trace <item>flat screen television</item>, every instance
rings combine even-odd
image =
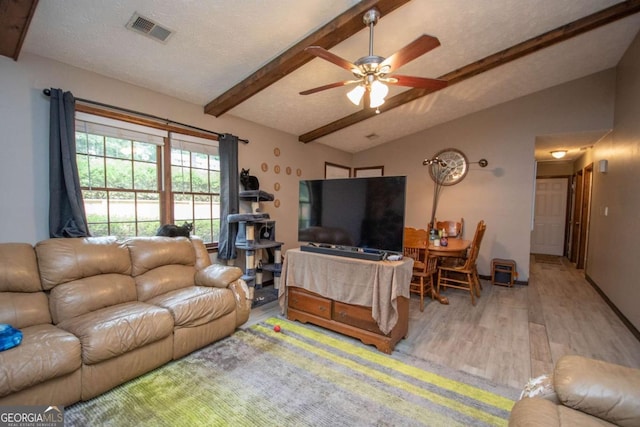
[[[406,176],[313,180],[300,180],[299,185],[299,210],[298,237],[299,241],[397,252],[401,253],[403,249],[403,238],[405,211]]]

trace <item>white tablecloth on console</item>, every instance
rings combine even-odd
[[[372,307],[372,316],[384,334],[388,334],[398,321],[397,297],[410,297],[410,283],[413,265],[413,261],[410,257],[399,261],[373,261],[301,251],[300,249],[287,250],[282,269],[279,301],[283,314],[286,308],[286,286],[296,286],[334,300],[350,304]]]

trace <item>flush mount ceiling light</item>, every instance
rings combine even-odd
[[[351,72],[355,79],[333,83],[300,92],[301,95],[307,95],[330,89],[352,84],[358,85],[346,94],[350,101],[356,105],[364,104],[365,108],[379,108],[384,102],[389,90],[387,84],[433,90],[438,90],[446,87],[447,82],[442,80],[411,76],[389,75],[394,71],[414,59],[439,46],[440,42],[437,38],[426,35],[421,36],[389,57],[385,58],[373,54],[373,29],[380,17],[380,12],[374,8],[365,13],[363,20],[364,24],[369,27],[369,55],[358,59],[353,63],[334,54],[319,46],[311,46],[304,48],[306,52],[339,66]]]
[[[554,158],[559,159],[563,158],[567,154],[567,150],[553,150],[555,151],[551,151],[551,154]]]

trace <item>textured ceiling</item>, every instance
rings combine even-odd
[[[183,1],[155,0],[58,0],[39,2],[23,46],[23,51],[47,57],[204,106],[297,42],[358,2],[354,0],[303,0]],[[314,141],[350,152],[357,152],[500,103],[615,66],[640,28],[640,14],[636,14],[548,48]],[[413,0],[381,19],[375,29],[374,54],[387,57],[424,33],[438,37],[442,45],[399,69],[400,74],[427,77],[437,77],[550,30],[618,3],[611,0]],[[301,90],[351,78],[350,72],[320,59],[315,59],[226,113],[296,135],[308,132],[357,111],[345,96],[348,89],[342,87],[307,96],[298,95]],[[163,44],[126,29],[125,25],[135,11],[174,31],[168,42]],[[368,53],[368,29],[364,29],[330,51],[352,61]],[[607,131],[595,128],[593,132],[563,136],[568,145],[573,138],[577,147],[594,144]],[[393,87],[389,96],[407,89]],[[365,136],[373,133],[379,136],[371,141]],[[539,143],[548,143],[548,137],[539,138]]]

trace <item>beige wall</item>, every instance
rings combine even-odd
[[[0,242],[16,241],[34,243],[48,237],[48,165],[49,99],[42,94],[42,89],[52,87],[72,92],[75,96],[146,113],[222,133],[228,132],[250,141],[249,145],[239,144],[239,166],[250,169],[260,180],[261,188],[274,194],[281,202],[280,208],[275,208],[273,203],[265,203],[264,208],[277,222],[277,239],[286,242],[287,247],[297,246],[297,214],[298,180],[324,178],[324,161],[349,165],[352,160],[352,155],[318,144],[301,144],[295,136],[226,115],[220,118],[204,114],[202,106],[189,103],[142,88],[29,54],[22,54],[18,62],[0,56],[0,120],[2,155],[0,159]],[[268,164],[268,172],[262,172],[260,166],[263,162]],[[280,184],[281,190],[276,192],[273,187],[276,182]],[[279,165],[282,172],[275,174],[274,165]],[[280,157],[274,155],[274,148],[280,148]],[[296,175],[296,169],[302,170],[301,178]],[[286,172],[287,166],[293,170],[289,176]]]
[[[637,190],[640,135],[640,80],[640,43],[637,38],[620,65],[616,83],[616,70],[609,70],[473,114],[353,156],[318,144],[300,144],[295,136],[228,116],[217,118],[202,114],[202,107],[105,77],[24,53],[18,62],[0,56],[0,120],[2,155],[0,159],[0,241],[36,242],[47,237],[48,185],[48,122],[49,100],[41,94],[42,88],[57,87],[72,91],[76,96],[100,101],[221,132],[229,132],[250,140],[250,145],[240,145],[240,166],[251,169],[260,179],[262,188],[275,193],[282,203],[278,210],[268,203],[264,207],[278,222],[278,239],[285,241],[287,247],[296,247],[298,167],[302,170],[302,179],[323,178],[325,161],[361,167],[384,164],[386,175],[408,175],[408,202],[407,225],[424,227],[428,221],[431,207],[432,183],[421,160],[448,146],[462,149],[471,161],[487,158],[490,166],[482,170],[475,163],[464,182],[444,190],[437,217],[465,217],[468,237],[478,219],[486,219],[488,227],[480,258],[480,272],[487,275],[490,261],[494,257],[514,258],[517,262],[521,280],[527,280],[534,174],[533,148],[536,136],[556,133],[600,130],[614,127],[613,113],[615,100],[615,129],[611,137],[600,142],[589,155],[594,160],[609,159],[609,174],[594,174],[594,210],[597,214],[606,205],[610,215],[595,214],[592,220],[587,272],[636,326],[640,328],[640,316],[637,309],[639,268],[637,264],[640,200],[640,194]],[[266,162],[270,169],[264,174],[260,169],[261,162]],[[277,175],[272,168],[277,164],[283,170]],[[279,193],[272,190],[277,181],[281,186]],[[281,155],[277,158],[272,151],[279,147]],[[285,173],[287,165],[293,169],[291,176]]]
[[[570,161],[548,161],[544,162],[538,162],[537,166],[536,175],[538,177],[557,177],[568,176],[572,175],[574,171],[573,168],[574,162]]]
[[[598,160],[608,159],[608,170],[606,174],[594,173],[592,212],[586,273],[636,328],[640,329],[640,239],[640,49],[640,32],[617,67],[617,74],[614,129],[611,136],[595,145],[593,155],[594,170],[597,170]],[[605,208],[608,208],[608,216],[604,215]]]
[[[466,178],[459,184],[443,189],[437,213],[438,218],[465,218],[465,237],[472,238],[478,220],[484,219],[487,223],[487,229],[481,249],[478,267],[481,274],[489,274],[492,258],[507,258],[516,260],[520,280],[528,280],[530,241],[534,184],[534,147],[536,136],[557,133],[588,131],[611,128],[613,124],[613,96],[615,81],[615,70],[608,70],[543,91],[446,123],[355,155],[354,160],[355,166],[384,165],[385,175],[408,175],[407,226],[425,228],[429,222],[432,203],[433,184],[421,160],[432,157],[440,149],[451,147],[461,149],[472,163],[486,157],[490,165],[484,169],[473,163]]]

